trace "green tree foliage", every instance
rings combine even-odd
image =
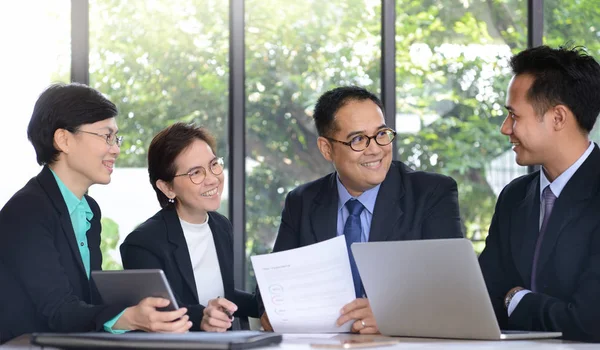
[[[248,156],[257,161],[257,165],[247,177],[247,219],[246,230],[248,234],[247,251],[248,255],[268,252],[278,229],[283,202],[287,192],[300,184],[311,181],[332,171],[332,166],[324,160],[316,146],[317,135],[312,118],[312,110],[317,97],[327,90],[339,85],[360,85],[379,93],[380,85],[380,1],[349,0],[341,1],[300,1],[294,2],[247,0],[246,5],[247,10],[246,27],[246,89],[248,97],[246,112]]]
[[[397,143],[400,159],[415,168],[450,175],[458,181],[461,212],[467,237],[483,239],[487,233],[496,197],[486,180],[486,165],[511,147],[498,129],[504,117],[502,108],[510,72],[507,66],[508,56],[527,47],[526,0],[397,0],[396,46],[398,130],[402,131],[410,118],[418,117],[418,130],[400,132]],[[333,170],[316,149],[316,133],[311,115],[316,98],[326,90],[339,85],[356,84],[380,93],[380,0],[318,1],[246,0],[246,138],[249,163],[246,186],[247,255],[269,251],[278,227],[285,194],[297,185],[317,178]],[[159,130],[176,121],[194,121],[207,127],[217,136],[220,155],[227,156],[228,75],[228,3],[220,0],[130,1],[111,0],[91,0],[90,5],[90,78],[92,86],[105,93],[118,104],[121,114],[119,125],[125,140],[119,166],[145,166],[145,153],[151,139]],[[564,1],[546,0],[545,5],[545,41],[553,47],[568,41],[587,46],[592,54],[600,56],[600,8],[595,0]]]
[[[462,5],[433,1],[405,1],[397,1],[398,18],[397,23],[397,48],[410,48],[406,50],[398,49],[397,60],[398,113],[420,116],[419,132],[399,134],[399,153],[402,159],[414,168],[446,174],[453,177],[459,185],[459,201],[466,237],[475,240],[483,240],[490,224],[496,197],[486,179],[486,166],[495,158],[510,148],[506,138],[499,133],[499,126],[504,118],[502,106],[510,72],[507,66],[507,60],[511,53],[526,48],[525,1],[465,1]],[[484,247],[480,244],[475,247],[479,251]]]
[[[120,114],[118,121],[120,132],[125,138],[119,163],[120,167],[146,167],[146,152],[153,136],[165,127],[177,121],[194,121],[209,128],[217,137],[219,150],[226,149],[228,75],[227,74],[228,38],[227,2],[219,0],[193,1],[141,1],[99,0],[90,2],[90,84],[110,97],[118,106]]]
[[[585,46],[590,54],[594,56],[597,60],[600,60],[600,3],[596,0],[560,1],[562,0],[545,0],[544,13],[544,43],[551,46],[559,46],[569,42],[573,44]]]
[[[119,241],[119,227],[117,223],[113,220],[104,216],[101,220],[102,229],[101,234],[101,243],[100,248],[102,253],[103,259],[102,266],[102,270],[122,270],[122,265],[118,262],[111,256],[111,252],[115,250]]]

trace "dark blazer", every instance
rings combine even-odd
[[[600,151],[597,144],[592,152],[566,185],[554,205],[546,233],[543,239],[539,256],[537,284],[540,291],[525,295],[509,318],[504,305],[504,297],[511,288],[520,286],[529,290],[535,245],[539,231],[540,207],[540,176],[539,171],[516,179],[504,188],[498,199],[485,248],[480,256],[479,261],[499,324],[501,328],[540,331],[562,331],[564,338],[588,341],[600,341]]]
[[[125,308],[121,306],[104,306],[94,284],[87,278],[66,204],[50,169],[45,166],[42,171],[13,196],[0,211],[0,342],[5,342],[22,334],[36,332],[72,332],[101,331],[105,322],[111,319]],[[101,215],[98,205],[91,197],[85,196],[94,215],[87,233],[91,270],[101,270],[102,257],[100,249]]]
[[[125,269],[162,269],[168,279],[179,305],[188,308],[188,313],[193,324],[192,330],[200,330],[200,325],[203,315],[204,306],[199,304],[198,296],[191,262],[187,245],[176,210],[170,206],[161,210],[129,234],[120,248],[123,265]],[[238,309],[233,316],[243,316],[258,317],[258,309],[255,295],[234,289],[233,268],[233,240],[231,223],[227,218],[215,212],[209,212],[209,225],[212,232],[224,286],[224,297],[237,305]]]
[[[390,241],[447,238],[463,238],[459,211],[457,185],[452,178],[442,175],[412,170],[402,162],[393,161],[383,182],[380,187],[375,204],[368,241]],[[336,180],[337,174],[335,172],[314,181],[300,186],[288,193],[283,211],[280,225],[273,252],[283,251],[317,243],[337,236],[337,214],[339,197]],[[255,293],[259,296],[259,309],[261,314],[265,311],[258,286]]]
[[[452,178],[442,175],[412,170],[401,162],[393,161],[386,177],[379,190],[374,209],[369,237],[369,241],[388,241],[445,238],[463,238],[460,218],[456,183]],[[277,252],[304,246],[334,238],[337,234],[337,214],[339,197],[336,182],[337,172],[296,188],[287,195],[278,234],[273,251]]]

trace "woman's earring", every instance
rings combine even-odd
[[[175,202],[174,198],[169,198],[168,201],[170,203],[174,203]]]

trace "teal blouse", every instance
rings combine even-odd
[[[87,240],[87,232],[91,226],[90,222],[93,217],[93,213],[85,197],[83,197],[80,201],[74,193],[70,191],[53,170],[51,170],[57,183],[64,200],[67,206],[79,250],[88,279],[90,278],[90,253]],[[126,333],[126,330],[113,330],[112,328],[117,321],[122,315],[125,312],[123,311],[104,324],[104,329],[108,332],[116,334]]]

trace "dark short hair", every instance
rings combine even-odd
[[[116,106],[96,90],[86,85],[75,83],[68,84],[58,83],[50,86],[40,95],[35,105],[27,130],[27,135],[35,150],[38,164],[42,165],[51,164],[56,161],[60,152],[54,146],[54,135],[57,129],[64,129],[75,133],[81,125],[89,124],[115,117],[118,113]]]
[[[384,109],[380,99],[375,95],[362,87],[354,86],[343,86],[328,91],[321,95],[316,103],[313,116],[319,136],[330,136],[337,130],[337,126],[335,122],[335,113],[350,101],[356,101],[371,100],[381,109],[383,114]]]
[[[532,105],[537,115],[541,118],[550,108],[560,104],[567,106],[574,114],[580,129],[588,133],[592,130],[600,111],[600,66],[594,58],[586,53],[585,49],[581,47],[561,47],[554,49],[547,46],[541,46],[525,50],[511,58],[510,65],[515,75],[528,74],[533,76],[534,80],[527,94],[527,99]]]
[[[168,183],[172,182],[176,174],[177,169],[175,163],[176,158],[189,146],[197,139],[206,142],[214,152],[216,148],[216,143],[214,138],[207,129],[197,126],[192,123],[189,124],[178,122],[159,132],[152,140],[148,150],[148,170],[150,182],[157,196],[157,198],[162,208],[166,207],[170,204],[167,197],[156,185],[157,180],[162,180]]]

